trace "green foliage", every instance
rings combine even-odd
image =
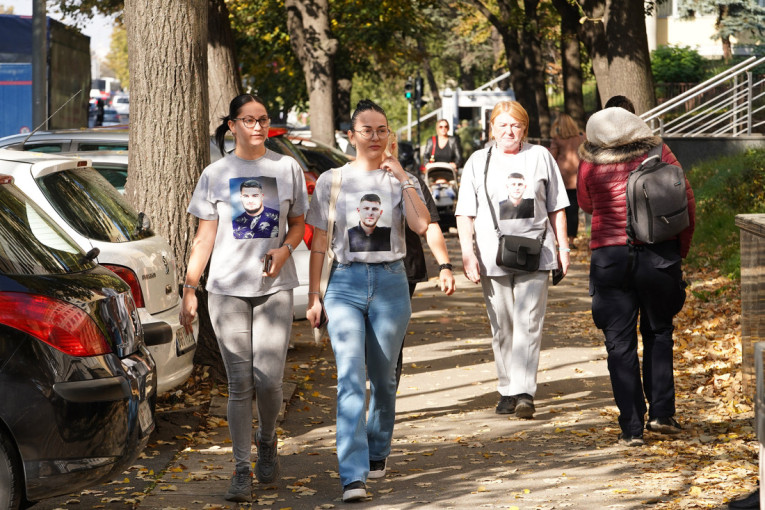
[[[651,53],[651,66],[655,82],[684,83],[696,83],[702,81],[704,77],[705,60],[698,52],[698,51],[687,46],[659,46],[659,47]]]
[[[114,27],[111,38],[110,50],[106,57],[107,64],[114,72],[116,77],[120,82],[123,88],[129,89],[129,78],[128,55],[127,34],[124,25],[117,23]]]
[[[692,247],[686,263],[697,268],[710,267],[719,268],[726,276],[740,278],[739,228],[734,225],[735,215],[746,213],[765,213],[765,150],[750,150],[738,155],[725,157],[700,163],[694,166],[687,176],[694,191],[696,202],[696,224]]]

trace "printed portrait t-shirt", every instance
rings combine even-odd
[[[560,172],[550,152],[544,147],[523,142],[522,150],[517,154],[509,157],[498,153],[497,148],[493,147],[488,172],[488,190],[492,207],[497,217],[499,230],[503,233],[535,238],[539,238],[545,233],[544,245],[541,253],[539,270],[557,269],[554,233],[548,219],[548,213],[566,208],[569,203]],[[487,200],[484,183],[485,167],[488,149],[484,149],[474,152],[466,163],[461,178],[459,196],[455,214],[475,218],[474,227],[478,256],[482,274],[489,276],[501,276],[509,274],[510,270],[497,266],[496,258],[499,242]]]
[[[367,171],[354,169],[349,164],[341,168],[342,176],[341,190],[336,203],[335,224],[332,245],[337,261],[341,263],[361,262],[370,263],[390,262],[402,259],[406,252],[404,232],[406,204],[402,201],[403,195],[400,182],[386,171],[381,169]],[[321,175],[317,181],[306,222],[325,231],[328,225],[328,212],[332,180],[332,171],[327,171]],[[416,179],[412,179],[418,194],[422,197],[420,186]]]
[[[201,219],[218,221],[215,243],[210,262],[210,269],[206,287],[209,292],[240,297],[255,297],[297,287],[298,280],[293,258],[289,257],[276,278],[262,277],[263,258],[268,251],[282,245],[287,232],[287,217],[303,216],[309,206],[302,169],[294,159],[267,150],[265,155],[256,160],[244,160],[232,153],[205,168],[198,182],[188,208],[189,213]]]

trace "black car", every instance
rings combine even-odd
[[[93,262],[98,253],[85,253],[40,209],[13,184],[9,176],[0,175],[0,389],[0,509],[14,509],[33,501],[73,492],[117,476],[132,464],[146,445],[155,425],[156,373],[154,362],[144,344],[142,327],[128,285],[117,276]]]

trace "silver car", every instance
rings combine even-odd
[[[153,232],[147,218],[132,207],[87,160],[16,150],[0,150],[0,173],[12,176],[15,184],[46,212],[78,245],[83,251],[93,255],[95,260],[121,277],[130,287],[145,334],[145,341],[157,365],[158,391],[163,392],[173,389],[187,380],[192,370],[199,323],[194,325],[193,335],[187,333],[179,323],[180,299],[176,266],[173,251],[165,239]]]

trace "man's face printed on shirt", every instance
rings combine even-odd
[[[512,178],[508,178],[507,183],[508,196],[512,201],[517,203],[522,197],[524,192],[526,188],[525,179],[516,178],[510,177]]]
[[[382,213],[381,202],[361,201],[358,209],[357,210],[359,214],[359,218],[362,225],[368,228],[374,228],[376,225]]]
[[[256,187],[243,187],[240,194],[243,208],[250,215],[256,215],[263,211],[263,193],[261,189]]]

